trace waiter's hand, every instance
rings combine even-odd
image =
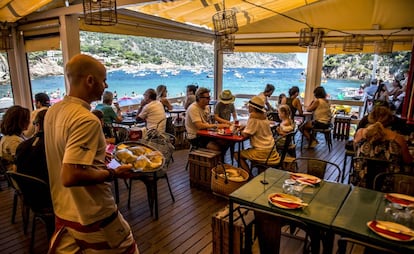
[[[125,164],[121,165],[115,169],[114,168],[115,177],[120,178],[129,178],[133,176],[133,171],[131,169],[133,168],[132,164]]]

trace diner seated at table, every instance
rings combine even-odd
[[[145,121],[147,129],[157,129],[159,132],[164,133],[166,129],[166,116],[165,112],[164,107],[161,101],[157,100],[157,94],[155,90],[150,88],[145,91],[143,96],[144,96],[136,118],[137,122]]]
[[[212,140],[208,138],[204,137],[197,137],[197,131],[203,129],[208,129],[229,128],[229,124],[214,123],[210,123],[209,120],[210,110],[208,106],[211,98],[210,95],[210,90],[203,87],[199,87],[196,92],[196,102],[191,104],[186,111],[185,126],[187,133],[187,137],[191,144],[196,147],[202,147],[214,150],[223,152],[227,150],[228,146],[225,141],[219,140]]]
[[[302,116],[303,115],[302,104],[298,97],[299,95],[299,87],[295,86],[293,86],[289,89],[288,94],[289,92],[289,97],[286,97],[281,100],[281,104],[284,105],[286,105],[285,104],[289,106],[291,113],[291,117],[293,120],[295,116],[298,112],[298,115]]]
[[[17,172],[36,177],[43,180],[47,183],[49,182],[48,174],[48,170],[46,160],[44,137],[43,124],[47,109],[38,112],[33,122],[35,129],[34,136],[29,139],[24,141],[20,143],[16,150],[16,157],[15,161],[16,167]]]
[[[295,124],[292,118],[291,119],[291,114],[290,109],[288,105],[281,105],[278,109],[278,114],[281,121],[279,125],[276,129],[277,133],[282,136],[285,135],[294,130],[295,126]]]
[[[0,157],[3,165],[9,170],[15,171],[15,158],[16,150],[19,144],[23,142],[26,139],[22,132],[27,129],[30,122],[30,113],[29,109],[16,105],[8,108],[4,115],[0,126],[1,132],[3,136],[0,141]]]
[[[191,84],[186,87],[186,96],[184,104],[184,108],[187,109],[192,103],[196,101],[195,93],[198,88],[198,86],[193,84]]]
[[[249,117],[246,126],[242,128],[241,135],[245,137],[249,137],[250,141],[251,148],[240,151],[240,161],[239,158],[239,153],[235,152],[234,155],[235,159],[240,162],[241,167],[249,172],[252,177],[252,173],[248,164],[246,160],[252,160],[260,162],[261,161],[265,162],[269,155],[272,150],[275,141],[272,134],[269,121],[266,115],[265,102],[258,96],[254,96],[248,103]],[[269,163],[273,163],[279,161],[280,157],[277,151],[273,150],[273,152],[269,158]]]
[[[258,95],[265,103],[265,108],[266,110],[271,112],[275,110],[274,109],[270,104],[269,99],[272,95],[275,90],[275,89],[274,85],[270,84],[267,84],[263,92],[259,93]]]
[[[368,116],[368,120],[370,124],[365,128],[362,128],[357,131],[354,138],[354,144],[356,153],[354,157],[370,158],[379,160],[390,161],[390,166],[385,169],[389,172],[401,172],[403,163],[407,164],[411,163],[413,159],[409,152],[407,144],[403,136],[388,128],[393,118],[391,111],[387,107],[377,106]],[[354,163],[354,171],[351,176],[351,183],[358,186],[365,187],[367,186],[366,182],[367,166],[365,160],[356,160]],[[376,173],[383,173],[381,172],[373,172]]]
[[[103,120],[105,125],[113,126],[112,125],[113,122],[119,123],[122,122],[123,118],[122,116],[122,112],[118,103],[117,102],[113,103],[113,93],[109,91],[105,91],[102,97],[102,103],[97,104],[95,108],[96,109],[102,111],[104,115]],[[112,106],[112,104],[116,107],[116,113],[114,110]]]
[[[111,126],[105,125],[103,119],[104,115],[102,111],[96,109],[91,112],[100,120],[105,138],[107,144],[115,144],[116,142],[116,140],[114,136],[113,127]]]
[[[392,113],[392,119],[386,127],[403,135],[408,135],[410,131],[410,126],[406,124],[406,121],[397,116],[391,109],[389,106],[390,104],[386,101],[379,101],[374,104],[373,109],[370,113],[361,118],[362,119],[358,122],[356,131],[360,130],[359,129],[367,127],[370,124],[368,119],[370,114],[371,115],[378,114],[382,114],[384,110],[385,111],[389,111],[383,108],[385,108],[390,109]],[[378,107],[382,108],[378,110],[374,110]],[[377,118],[377,115],[372,117]]]
[[[215,120],[219,123],[223,123],[231,125],[231,116],[233,119],[233,121],[237,121],[237,113],[234,105],[235,97],[231,92],[230,90],[223,90],[220,94],[218,100],[219,100],[217,104],[215,106],[214,112],[214,116]]]
[[[40,111],[48,109],[49,106],[50,108],[50,100],[49,96],[45,93],[36,93],[34,99],[35,103],[35,107],[36,109],[31,112],[30,122],[33,123],[37,115]],[[28,129],[23,132],[26,138],[28,138],[32,137],[35,133],[35,126],[31,124],[29,124]]]
[[[305,122],[300,128],[300,130],[304,136],[307,140],[310,148],[314,148],[318,142],[316,138],[312,134],[312,129],[325,129],[330,128],[332,115],[329,102],[326,98],[327,96],[325,89],[321,86],[314,88],[314,99],[306,109],[309,112],[313,112],[313,119]]]
[[[162,104],[164,108],[165,112],[168,112],[170,109],[171,111],[173,107],[167,98],[167,87],[164,85],[160,85],[156,88],[157,98]]]

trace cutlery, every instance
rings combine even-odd
[[[401,234],[409,235],[410,236],[414,236],[414,231],[412,230],[402,230],[394,228],[379,222],[378,220],[375,226],[381,229],[396,233]]]

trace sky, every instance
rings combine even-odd
[[[301,61],[303,66],[305,67],[307,64],[307,53],[296,53],[296,55],[299,61]]]

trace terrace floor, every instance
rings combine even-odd
[[[212,215],[227,205],[227,200],[221,197],[216,196],[209,192],[190,187],[189,173],[185,168],[188,156],[188,150],[177,150],[174,154],[174,161],[169,170],[168,175],[176,201],[172,202],[165,179],[159,180],[159,219],[155,220],[150,216],[145,187],[141,181],[134,181],[131,200],[131,207],[127,209],[128,192],[122,180],[120,182],[120,196],[119,209],[131,226],[141,254],[143,253],[212,253]],[[23,235],[21,215],[18,209],[15,225],[11,223],[11,218],[13,198],[13,190],[7,187],[6,182],[0,180],[0,202],[1,206],[0,215],[0,253],[29,253],[30,233],[31,228],[30,223],[27,235]],[[319,137],[320,143],[315,149],[300,149],[300,134],[297,134],[297,156],[312,157],[328,160],[339,165],[341,169],[344,157],[344,147],[345,141],[334,141],[332,151],[329,153],[323,137]],[[37,227],[34,253],[46,253],[48,248],[44,226],[38,223]],[[301,249],[297,251],[298,241],[289,239],[282,242],[282,253],[301,253]],[[257,247],[255,247],[254,253],[258,253]],[[228,155],[225,160],[230,160]]]

